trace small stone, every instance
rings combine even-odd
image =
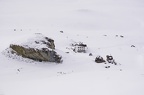
[[[135,45],[131,45],[131,47],[135,47]]]
[[[124,36],[120,35],[121,38],[124,38]]]
[[[93,56],[92,52],[91,54],[90,52],[89,56]]]
[[[60,33],[63,33],[63,31],[60,31]]]
[[[105,66],[105,68],[110,68],[110,66]]]

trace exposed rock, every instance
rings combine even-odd
[[[124,38],[124,36],[122,35],[119,36],[122,38]]]
[[[117,65],[117,63],[113,58],[113,56],[109,55],[107,55],[106,58],[106,60],[103,59],[103,57],[99,56],[96,57],[95,60],[96,63],[101,63],[108,64],[108,63],[112,64]],[[110,66],[106,66],[105,68],[110,68]]]
[[[63,33],[63,31],[60,31],[60,33]]]
[[[110,66],[105,66],[105,68],[110,68]]]
[[[135,47],[135,45],[131,45],[131,47]]]
[[[89,53],[89,56],[93,56],[93,54],[91,53]]]
[[[70,52],[65,52],[68,54]]]
[[[117,64],[113,58],[113,56],[109,55],[106,56],[107,59],[106,59],[108,63],[114,64],[117,65]]]
[[[59,55],[54,51],[55,47],[54,40],[47,37],[45,37],[41,35],[41,37],[40,35],[37,39],[37,36],[35,40],[35,38],[30,40],[31,41],[24,44],[19,45],[15,44],[11,44],[10,47],[12,49],[11,53],[14,53],[25,58],[28,58],[36,61],[40,61],[40,62],[42,61],[55,62],[59,63],[62,62],[62,57]]]
[[[104,57],[98,56],[95,58],[95,62],[98,63],[102,63],[107,62],[102,58]]]
[[[48,41],[47,42],[43,41],[43,44],[46,44],[49,48],[54,49],[55,49],[55,47],[54,40],[47,37],[44,38]]]

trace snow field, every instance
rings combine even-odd
[[[0,95],[98,95],[144,95],[144,45],[144,4],[143,0],[123,0],[119,1],[111,0],[46,0],[0,0],[0,69]],[[25,59],[14,59],[6,57],[2,52],[12,43],[20,43],[24,41],[28,38],[33,36],[36,33],[41,33],[45,36],[52,38],[55,42],[57,52],[62,55],[63,59],[63,63],[59,64],[46,62],[36,62]],[[118,64],[119,65],[105,64],[98,64],[94,62],[96,56],[101,55],[105,59],[107,55],[112,55]],[[88,45],[88,49],[86,53],[75,53],[70,49],[73,42],[80,42],[80,41]],[[108,69],[104,67],[107,65],[111,67]],[[89,52],[93,54],[93,56],[89,56]],[[60,33],[60,31],[64,31],[64,33]],[[133,44],[136,47],[132,47]]]

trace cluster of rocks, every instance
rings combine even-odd
[[[97,56],[95,59],[95,62],[98,63],[106,63],[104,64],[110,63],[116,65],[117,65],[117,64],[114,59],[113,56],[109,55],[106,55],[106,60],[102,57],[101,56]]]
[[[124,36],[122,35],[115,35],[115,37],[119,37],[124,38]],[[109,35],[102,35],[106,37],[107,36]]]
[[[104,57],[98,56],[95,58],[95,62],[98,63],[102,63],[107,62],[102,58]]]
[[[122,35],[116,35],[114,36],[124,38],[124,36]]]

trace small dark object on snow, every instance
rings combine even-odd
[[[39,42],[37,41],[34,42],[37,44],[39,44]]]
[[[136,47],[133,45],[131,45],[131,47]]]
[[[115,36],[118,37],[118,35]]]
[[[20,69],[17,69],[18,72],[20,72]]]
[[[104,63],[105,61],[101,56],[97,56],[95,59],[95,62],[98,63]]]
[[[65,52],[68,54],[70,52]]]
[[[120,35],[121,38],[124,38],[124,36]]]
[[[110,66],[105,66],[105,68],[110,68]]]
[[[113,58],[113,56],[109,55],[111,56],[107,55],[106,58],[108,59],[106,59],[108,62],[109,63],[117,65],[117,64]]]
[[[108,60],[113,60],[113,57],[108,55],[106,57],[108,62],[110,61]]]
[[[91,54],[90,52],[89,56],[93,56],[92,52]]]
[[[63,31],[59,31],[62,33],[63,33]]]
[[[13,30],[16,31],[16,29]]]

